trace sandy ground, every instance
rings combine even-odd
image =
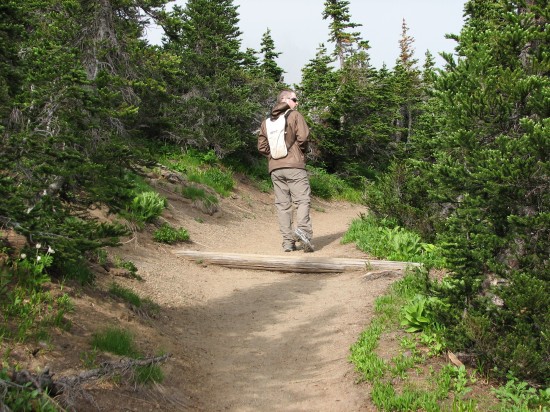
[[[356,383],[358,376],[348,359],[350,347],[369,323],[375,298],[384,292],[395,277],[368,277],[364,271],[324,274],[234,269],[200,263],[177,256],[174,252],[180,249],[272,255],[289,255],[282,251],[272,196],[240,183],[234,195],[222,200],[220,210],[213,215],[204,214],[184,199],[166,192],[170,204],[162,217],[174,226],[186,228],[190,232],[191,242],[172,246],[151,242],[150,231],[138,232],[121,247],[111,250],[110,255],[133,261],[144,281],[100,275],[97,283],[105,288],[114,281],[161,305],[161,313],[154,319],[143,318],[130,311],[124,303],[105,294],[100,299],[81,294],[75,297],[77,311],[72,315],[73,329],[58,338],[48,355],[55,368],[70,362],[70,355],[82,358],[94,330],[114,324],[131,330],[141,351],[148,354],[171,353],[171,358],[162,366],[165,378],[161,384],[145,387],[130,387],[108,383],[94,385],[88,392],[94,400],[79,399],[76,410],[133,411],[344,411],[348,412],[376,410],[369,402],[366,385]],[[315,251],[312,255],[297,251],[291,256],[317,256],[359,258],[366,256],[352,245],[341,245],[340,240],[351,221],[366,211],[363,206],[314,200],[312,214]]]

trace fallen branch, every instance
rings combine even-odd
[[[64,389],[77,386],[87,381],[94,380],[102,377],[114,375],[116,372],[122,374],[139,366],[149,366],[163,362],[169,358],[172,354],[164,354],[166,355],[143,359],[126,359],[115,362],[105,362],[101,364],[99,368],[94,369],[82,372],[77,375],[72,375],[61,378],[54,383],[57,387],[62,387],[61,393]]]
[[[51,402],[53,397],[63,394],[66,399],[72,398],[74,394],[83,383],[105,377],[110,377],[116,374],[123,375],[131,371],[137,367],[154,365],[166,361],[172,354],[164,354],[166,355],[142,359],[123,359],[119,361],[109,362],[102,363],[99,368],[84,371],[76,375],[70,375],[54,380],[48,369],[39,374],[34,374],[26,370],[12,372],[9,380],[0,379],[0,388],[13,388],[17,390],[36,390],[39,394],[49,395]],[[0,396],[0,412],[6,412],[10,410],[2,401]]]

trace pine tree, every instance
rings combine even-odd
[[[250,131],[258,105],[250,94],[250,89],[246,84],[246,77],[244,59],[250,57],[240,51],[240,45],[237,8],[231,0],[189,0],[184,8],[176,6],[165,24],[168,41],[165,45],[166,51],[172,54],[180,63],[178,70],[181,76],[168,84],[174,104],[168,106],[164,115],[170,119],[171,130],[166,132],[169,137],[180,144],[205,149],[213,149],[220,158],[253,143]]]
[[[397,125],[398,130],[395,139],[397,142],[410,140],[413,130],[413,125],[419,113],[419,106],[421,102],[421,87],[420,72],[416,67],[418,60],[414,58],[414,39],[408,33],[409,28],[403,18],[401,37],[399,41],[400,51],[399,58],[394,69],[397,87],[396,94],[401,98],[400,109],[400,118]]]
[[[547,257],[550,251],[550,180],[549,171],[550,135],[548,131],[550,108],[545,102],[550,88],[550,67],[546,56],[549,52],[547,1],[512,2],[501,0],[486,1],[472,0],[466,4],[467,22],[458,39],[459,60],[455,62],[448,56],[447,70],[436,82],[439,114],[436,135],[429,136],[433,162],[430,172],[430,197],[444,207],[446,219],[439,229],[439,239],[445,246],[446,256],[453,274],[443,295],[455,306],[456,312],[441,312],[442,319],[447,323],[453,343],[476,352],[483,362],[497,367],[503,375],[508,371],[521,378],[547,385],[550,374],[548,363],[550,322],[550,274]],[[486,299],[489,294],[495,294],[503,301]],[[490,278],[500,279],[497,286],[491,286]]]
[[[261,65],[261,67],[267,77],[270,78],[276,82],[280,82],[283,80],[283,76],[284,70],[278,66],[275,60],[281,53],[275,52],[275,46],[274,42],[272,38],[270,29],[266,29],[268,30],[262,35],[260,53],[264,54],[263,55],[263,59]]]
[[[309,61],[302,70],[302,82],[298,89],[301,103],[300,109],[305,116],[311,126],[313,143],[312,148],[312,156],[315,161],[322,164],[326,154],[331,152],[331,147],[330,143],[333,139],[333,135],[339,126],[339,113],[335,114],[331,109],[336,103],[337,99],[336,92],[338,85],[338,78],[332,66],[333,60],[328,54],[328,52],[324,44],[320,44],[317,50],[315,58]]]
[[[362,25],[350,22],[351,16],[349,12],[349,1],[345,0],[326,0],[324,4],[324,10],[322,15],[323,19],[327,19],[331,20],[329,27],[329,41],[335,44],[334,54],[338,59],[340,68],[342,68],[347,57],[353,54],[357,47],[364,50],[369,49],[368,42],[362,40],[359,32],[355,31],[350,32],[349,29],[353,29]]]
[[[13,24],[27,27],[24,38],[12,37],[19,57],[17,74],[18,80],[9,98],[10,118],[2,135],[0,170],[3,177],[0,183],[2,193],[10,193],[0,198],[0,218],[3,223],[27,236],[34,242],[41,241],[56,250],[53,269],[62,272],[62,265],[81,261],[85,252],[116,241],[112,236],[125,232],[114,226],[99,224],[87,218],[83,210],[92,203],[101,202],[117,210],[130,195],[124,176],[132,161],[128,136],[136,116],[139,99],[130,84],[138,78],[132,60],[143,41],[139,40],[141,23],[137,7],[117,3],[77,3],[70,1],[32,1],[16,3]]]

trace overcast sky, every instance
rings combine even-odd
[[[438,53],[442,51],[454,52],[455,41],[444,38],[446,33],[459,34],[464,22],[463,11],[465,0],[348,0],[351,22],[363,25],[357,29],[370,45],[369,53],[372,65],[378,69],[385,63],[389,68],[393,67],[398,57],[403,18],[409,28],[408,34],[414,38],[415,57],[419,60],[419,66],[423,63],[426,50],[430,50],[436,61],[436,65],[441,67],[443,62]],[[321,19],[325,0],[234,0],[234,4],[239,7],[241,37],[243,50],[247,48],[260,49],[261,37],[269,27],[275,46],[275,51],[281,53],[277,61],[279,66],[285,71],[285,82],[291,84],[300,83],[302,67],[314,58],[320,43],[324,43],[331,53],[334,45],[328,43],[328,29],[329,21]],[[162,33],[151,28],[148,38],[153,43],[159,44]],[[184,6],[187,0],[178,0],[174,3]]]

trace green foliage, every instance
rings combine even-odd
[[[420,172],[418,163],[410,159],[401,159],[391,163],[385,173],[377,174],[375,181],[369,181],[366,185],[365,201],[371,213],[381,218],[388,217],[396,220],[399,225],[418,232],[426,239],[434,239],[434,228],[438,223],[436,208],[430,201],[427,193],[429,186]]]
[[[401,346],[405,352],[401,352],[387,361],[381,358],[376,352],[383,334],[394,334],[399,326],[395,322],[396,314],[407,308],[418,307],[416,293],[426,288],[426,279],[421,273],[407,272],[405,277],[393,284],[389,294],[377,298],[375,305],[377,314],[350,350],[350,359],[363,379],[371,383],[371,399],[379,410],[390,411],[435,411],[446,410],[446,399],[453,397],[453,411],[473,411],[478,410],[475,399],[465,401],[461,399],[471,390],[470,385],[476,381],[475,377],[469,376],[465,368],[447,365],[431,377],[418,372],[422,370],[416,366],[425,362],[425,350],[416,349],[419,341],[415,338],[403,338]],[[429,341],[433,343],[437,339],[435,331]],[[410,379],[409,374],[412,370],[415,379]],[[422,338],[426,334],[414,335]],[[426,308],[425,298],[422,306]],[[424,310],[415,310],[422,314]],[[433,353],[427,356],[433,356],[438,353]]]
[[[214,189],[219,194],[224,197],[229,195],[233,189],[235,183],[231,171],[224,171],[218,168],[211,167],[205,170],[199,170],[188,175],[190,181],[206,185]]]
[[[427,299],[422,296],[418,296],[411,302],[403,307],[401,325],[405,327],[407,332],[419,332],[424,330],[430,326],[434,322],[430,319],[428,311],[426,307]]]
[[[129,211],[134,219],[139,222],[142,223],[150,222],[162,214],[163,211],[166,206],[166,199],[160,196],[157,192],[147,191],[138,194],[134,198],[129,206]]]
[[[140,297],[129,289],[119,285],[119,284],[113,282],[109,288],[109,292],[113,295],[121,298],[131,304],[137,307],[141,306],[142,301]]]
[[[136,312],[143,315],[151,317],[155,317],[159,313],[160,309],[159,305],[155,303],[149,298],[142,298],[131,290],[113,282],[109,289],[109,293],[122,299],[132,305],[132,309]]]
[[[101,331],[94,334],[92,338],[92,345],[94,351],[100,350],[112,353],[121,356],[133,358],[139,358],[140,354],[135,344],[133,335],[127,331],[117,327],[108,327]],[[164,375],[159,365],[152,364],[145,366],[136,366],[132,376],[135,383],[141,383],[160,382],[164,379]]]
[[[154,365],[140,366],[136,367],[135,374],[135,379],[134,377],[135,382],[139,384],[152,383],[161,383],[164,379],[164,374],[160,366],[152,364]]]
[[[343,243],[355,242],[358,248],[369,254],[379,258],[401,261],[421,262],[431,266],[441,267],[444,263],[440,255],[440,250],[435,245],[422,242],[420,236],[401,227],[395,226],[390,220],[384,219],[378,219],[369,214],[353,221],[342,239]]]
[[[139,278],[138,274],[137,276],[138,269],[133,262],[126,260],[120,258],[120,257],[116,256],[115,255],[113,264],[114,263],[115,267],[119,268],[123,268],[129,271],[132,276],[132,277],[140,279]]]
[[[51,280],[45,271],[51,266],[54,260],[52,255],[56,252],[50,247],[44,247],[37,243],[34,249],[24,253],[8,267],[0,268],[0,309],[5,325],[0,331],[4,336],[13,337],[20,341],[25,341],[31,337],[45,337],[47,333],[47,327],[53,327],[67,328],[71,325],[64,319],[65,314],[73,310],[73,306],[68,296],[64,295],[54,298],[51,293],[45,290],[45,285]]]
[[[2,382],[3,389],[0,393],[0,403],[7,408],[7,410],[26,412],[34,411],[45,412],[55,412],[59,410],[48,396],[47,393],[37,389],[30,383],[23,386],[11,381],[8,369],[4,368],[0,368],[0,382]]]
[[[511,373],[507,373],[507,381],[505,385],[493,390],[495,394],[503,403],[502,411],[523,411],[536,410],[547,411],[550,403],[550,388],[542,389],[536,389],[530,386],[525,382],[520,381]]]
[[[275,52],[275,44],[271,35],[271,30],[268,28],[264,34],[262,35],[260,53],[264,56],[260,67],[264,73],[265,76],[271,79],[276,82],[282,81],[284,70],[280,68],[277,64],[276,60],[281,53]]]
[[[184,153],[169,153],[163,157],[162,163],[171,169],[187,175],[189,181],[206,185],[222,196],[228,196],[234,188],[235,183],[231,169],[226,168],[221,164],[214,151],[202,152],[191,148]]]
[[[81,285],[87,285],[92,284],[95,279],[95,275],[91,270],[88,263],[85,259],[81,258],[76,260],[72,260],[66,259],[61,261],[57,260],[54,262],[58,272],[62,273],[65,280],[73,280],[77,281]]]
[[[186,198],[190,199],[201,206],[201,210],[205,211],[207,213],[212,214],[217,208],[219,201],[215,194],[207,193],[205,189],[195,186],[187,186],[182,189],[182,195]]]
[[[92,345],[94,349],[109,352],[120,356],[135,357],[139,355],[131,333],[118,327],[108,327],[101,331],[94,333],[92,337]]]
[[[346,200],[355,203],[361,203],[362,199],[361,192],[351,186],[342,179],[334,175],[329,174],[323,169],[307,165],[307,168],[309,175],[310,184],[313,196],[314,195],[324,199],[341,200]]]
[[[184,242],[189,240],[189,234],[187,230],[183,228],[176,229],[167,223],[165,223],[153,233],[153,239],[157,242],[161,243],[172,244],[180,242]]]

